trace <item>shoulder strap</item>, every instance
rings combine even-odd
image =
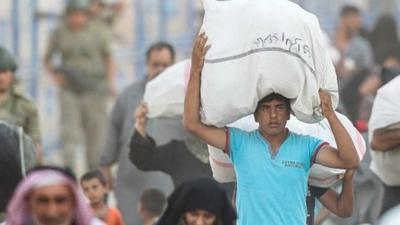
[[[19,146],[20,154],[21,168],[22,176],[25,177],[26,175],[25,156],[25,155],[23,139],[24,133],[23,128],[19,126],[17,129],[18,129],[18,131]]]

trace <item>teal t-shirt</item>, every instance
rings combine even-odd
[[[300,135],[290,131],[286,140],[284,141],[274,156],[270,150],[268,141],[262,136],[258,130],[248,132],[234,128],[229,128],[228,137],[229,144],[228,149],[236,173],[237,183],[237,195],[236,204],[238,212],[238,225],[305,225],[307,212],[306,201],[308,175],[314,159],[318,151],[324,143],[318,139],[310,136]]]

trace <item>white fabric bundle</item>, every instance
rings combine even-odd
[[[336,143],[328,122],[326,119],[314,124],[308,124],[300,121],[292,116],[287,125],[290,131],[301,134],[310,135],[318,138],[329,143],[332,146],[336,148]],[[223,153],[222,151],[211,146],[209,146],[210,162],[214,178],[220,182],[232,182],[236,181],[234,170],[230,159],[228,155]],[[320,187],[328,187],[332,185],[341,178],[345,171],[346,170],[325,167],[318,164],[314,164],[310,171],[309,184]],[[366,148],[364,139],[352,124],[344,115],[337,113],[339,119],[349,133],[357,150],[360,160],[363,158]],[[236,127],[247,131],[251,131],[258,128],[258,124],[254,120],[253,116],[248,116],[230,125],[230,127]]]
[[[374,105],[369,123],[370,130],[376,129],[383,128],[396,123],[400,123],[400,115],[399,111],[400,109],[400,99],[399,101],[400,93],[400,76],[398,76],[377,91],[377,95],[374,101]]]
[[[213,177],[219,182],[224,183],[231,182],[235,182],[236,178],[232,163],[228,155],[221,150],[212,146],[208,145],[209,155],[209,160],[211,168],[213,173]],[[247,116],[229,125],[231,127],[239,128],[247,131],[251,131],[258,128],[258,123],[256,123],[253,116]]]
[[[397,77],[378,90],[374,103],[369,124],[369,141],[371,141],[373,133],[376,129],[384,128],[391,129],[400,129],[400,76]],[[400,148],[397,148],[390,151],[384,152],[371,151],[371,159],[372,157],[371,167],[372,171],[387,185],[392,186],[400,186]]]
[[[333,185],[337,181],[343,177],[345,170],[339,169],[329,168],[318,164],[314,164],[310,171],[309,184],[314,186],[323,187],[329,187]],[[310,135],[318,138],[329,143],[331,147],[337,148],[337,145],[327,119],[325,119],[320,122],[315,124],[307,124],[304,128],[304,134]],[[364,139],[348,118],[343,115],[339,113],[336,113],[339,119],[351,137],[355,146],[360,160],[362,160],[365,154],[366,148],[366,144]]]
[[[149,111],[148,118],[163,117],[181,117],[183,114],[184,100],[186,88],[190,73],[190,67],[191,63],[190,59],[187,59],[171,66],[148,83],[146,86],[144,97],[144,101],[148,104]]]
[[[328,90],[332,95],[333,106],[336,108],[338,101],[336,74],[324,42],[318,20],[314,15],[302,9],[298,5],[287,0],[241,0],[227,1],[203,0],[205,13],[202,29],[206,34],[212,47],[207,53],[202,75],[201,97],[202,101],[202,118],[204,122],[220,127],[224,126],[254,112],[257,103],[260,99],[273,92],[278,93],[290,99],[293,112],[300,121],[312,123],[322,119],[318,89]]]

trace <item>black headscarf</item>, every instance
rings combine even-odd
[[[208,211],[214,214],[219,222],[220,221],[222,225],[233,225],[236,218],[236,213],[226,194],[216,181],[210,178],[200,178],[183,183],[168,197],[168,206],[165,212],[159,220],[158,225],[177,225],[184,213],[193,210],[200,209]]]
[[[383,65],[385,59],[389,57],[397,56],[399,55],[398,51],[400,47],[400,42],[398,38],[398,33],[396,20],[390,15],[383,15],[378,19],[374,29],[371,33],[370,37],[370,41],[373,51],[375,57],[375,61],[380,65]]]

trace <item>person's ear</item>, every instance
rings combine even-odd
[[[255,122],[259,123],[257,122],[259,122],[258,119],[257,115],[257,111],[253,114]]]

